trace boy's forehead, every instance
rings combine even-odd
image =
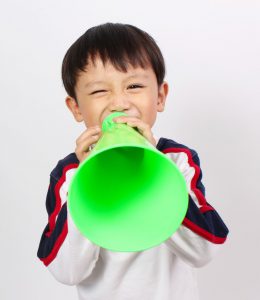
[[[86,66],[90,65],[92,66],[97,64],[110,65],[110,64],[115,65],[120,65],[122,64],[127,66],[128,67],[134,67],[134,64],[144,65],[145,68],[151,66],[151,64],[147,54],[142,51],[138,56],[139,57],[131,57],[126,53],[122,55],[120,55],[116,58],[111,58],[108,54],[102,55],[97,51],[89,54],[86,61]],[[114,64],[112,63],[115,62]]]
[[[130,64],[127,65],[127,68],[125,72],[122,70],[117,69],[109,60],[104,63],[103,62],[100,58],[96,58],[95,61],[90,60],[86,66],[85,71],[78,77],[84,77],[85,80],[92,82],[99,78],[108,77],[113,74],[118,74],[122,77],[129,79],[139,78],[142,79],[149,79],[151,76],[151,72],[153,72],[151,66],[147,66],[143,69],[140,65],[135,67]]]
[[[91,71],[95,71],[100,72],[101,70],[108,71],[113,71],[115,70],[124,73],[129,73],[144,72],[152,66],[148,63],[143,67],[140,65],[133,66],[131,63],[126,61],[125,65],[126,69],[126,71],[121,70],[120,68],[115,66],[116,65],[112,63],[111,60],[107,59],[106,61],[103,60],[98,56],[94,57],[90,58],[92,59],[88,59],[85,69],[86,72]]]

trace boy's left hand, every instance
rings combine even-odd
[[[156,147],[156,141],[151,130],[151,128],[149,124],[145,123],[141,120],[135,117],[126,116],[122,116],[113,118],[114,123],[125,123],[130,126],[132,127],[136,127],[141,134],[155,147]]]

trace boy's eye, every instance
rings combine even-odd
[[[96,94],[99,93],[106,92],[106,90],[95,90],[97,91],[93,91],[90,95]]]
[[[144,86],[137,84],[132,84],[127,87],[131,89],[141,88]]]

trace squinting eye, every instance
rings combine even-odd
[[[106,90],[98,90],[93,92],[89,95],[92,95],[98,93],[106,92]]]
[[[133,89],[140,88],[144,87],[142,86],[137,84],[133,84],[128,87],[128,88]]]

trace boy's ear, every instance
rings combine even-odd
[[[164,111],[165,104],[168,93],[169,86],[168,88],[168,83],[164,81],[160,86],[158,90],[157,108],[157,111],[160,112]]]
[[[75,120],[78,122],[82,122],[83,120],[82,114],[81,114],[79,106],[76,100],[76,99],[73,98],[69,96],[67,96],[65,100],[66,104],[66,105],[70,111],[71,111],[73,115]]]

